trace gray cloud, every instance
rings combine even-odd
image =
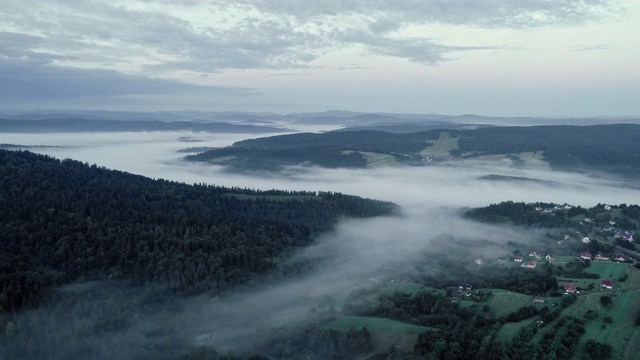
[[[368,52],[398,57],[425,64],[433,64],[453,58],[450,54],[461,51],[483,49],[483,46],[462,48],[445,45],[428,36],[410,39],[394,36],[394,32],[408,25],[439,24],[461,25],[485,28],[531,28],[545,26],[571,26],[594,20],[615,12],[617,5],[605,0],[571,1],[509,1],[469,0],[452,2],[441,0],[419,1],[366,1],[362,0],[301,2],[297,1],[268,1],[244,0],[230,4],[224,1],[199,2],[183,1],[178,4],[198,10],[198,6],[208,6],[206,11],[234,14],[239,20],[230,28],[211,23],[203,28],[173,14],[128,9],[94,1],[73,1],[41,2],[29,7],[19,6],[17,1],[10,1],[0,16],[0,23],[27,33],[39,33],[44,37],[30,46],[51,50],[51,54],[74,56],[86,60],[96,55],[124,59],[131,55],[143,56],[155,60],[142,69],[150,73],[180,69],[208,72],[231,68],[238,69],[268,68],[279,69],[304,67],[326,52],[356,44],[364,47]]]
[[[610,49],[612,45],[604,44],[598,44],[600,45],[588,46],[584,46],[586,45],[580,46],[576,46],[571,49],[573,51],[586,51],[603,50]]]
[[[104,96],[142,94],[197,93],[205,93],[221,95],[245,95],[254,93],[250,89],[201,86],[187,84],[175,81],[127,75],[111,70],[82,69],[44,64],[39,61],[9,61],[0,59],[0,81],[3,85],[0,89],[0,96],[6,99],[17,98],[28,98],[32,99],[51,98],[55,99],[91,96]]]

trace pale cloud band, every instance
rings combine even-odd
[[[312,69],[327,66],[318,60],[329,53],[349,50],[365,57],[371,55],[393,58],[429,66],[464,57],[466,52],[499,49],[495,44],[474,43],[466,45],[448,43],[429,32],[429,26],[450,26],[474,29],[531,29],[578,26],[621,16],[624,7],[621,3],[603,0],[561,1],[526,0],[414,0],[280,1],[241,0],[237,1],[148,1],[144,0],[130,1],[30,1],[26,7],[23,1],[4,0],[0,18],[0,73],[16,73],[13,79],[16,86],[31,75],[31,79],[61,80],[76,77],[87,77],[87,81],[125,84],[104,87],[98,95],[203,90],[198,87],[165,79],[184,79],[180,75],[188,74],[192,78],[234,70],[289,70]],[[334,64],[335,68],[367,66],[348,58],[341,64]],[[233,93],[247,89],[217,87],[218,94]],[[71,84],[81,93],[85,84]],[[99,70],[94,77],[88,76],[88,69]],[[94,85],[88,92],[99,92]]]

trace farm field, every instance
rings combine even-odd
[[[630,272],[630,268],[629,264],[622,263],[608,262],[600,262],[592,261],[590,266],[584,270],[586,273],[592,273],[600,275],[600,279],[611,279],[615,281],[616,285],[624,287],[625,284],[618,281],[617,279]]]

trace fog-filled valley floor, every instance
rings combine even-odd
[[[177,295],[160,283],[141,286],[121,281],[78,282],[57,289],[57,298],[37,308],[20,310],[12,324],[41,321],[38,314],[68,308],[74,311],[50,317],[30,344],[41,349],[33,353],[36,357],[81,358],[84,352],[106,358],[146,358],[173,345],[182,351],[189,346],[211,346],[221,354],[231,351],[239,357],[263,351],[270,341],[284,346],[287,330],[304,328],[308,321],[324,324],[352,308],[373,303],[370,293],[393,291],[395,285],[421,286],[418,279],[455,272],[449,266],[463,267],[462,273],[473,275],[477,268],[472,261],[492,262],[511,254],[516,249],[551,248],[555,242],[549,240],[551,229],[476,222],[462,215],[466,209],[504,202],[551,203],[590,208],[600,204],[638,204],[640,189],[630,181],[609,174],[554,171],[539,158],[529,159],[528,166],[515,166],[509,159],[487,157],[470,160],[441,162],[428,166],[380,166],[362,169],[328,169],[317,167],[290,167],[281,173],[266,172],[232,173],[217,165],[182,161],[180,150],[193,146],[224,147],[240,140],[264,136],[260,134],[221,134],[181,132],[0,134],[0,143],[19,144],[31,151],[61,159],[67,158],[148,177],[190,184],[206,184],[262,190],[280,189],[292,191],[335,192],[392,202],[400,206],[400,211],[392,215],[359,219],[342,219],[334,229],[319,235],[311,245],[296,250],[287,261],[291,267],[304,268],[291,277],[271,281],[265,284],[251,283],[212,297],[205,293],[189,297]],[[99,336],[84,336],[101,317],[132,315],[124,328],[102,331]],[[389,342],[374,334],[374,348],[358,356],[388,351]],[[51,342],[56,329],[75,335],[63,344]],[[417,337],[398,340],[398,349],[409,353]],[[85,312],[94,305],[76,306],[83,301],[89,304],[101,303],[98,313]],[[281,358],[297,358],[293,353]],[[616,349],[616,355],[622,356],[623,350]]]

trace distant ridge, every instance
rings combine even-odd
[[[13,119],[0,119],[0,131],[12,133],[44,133],[67,132],[133,132],[156,131],[188,131],[218,133],[278,133],[290,131],[281,127],[245,124],[235,124],[223,122],[209,122],[205,123],[188,121],[175,121],[171,122],[159,121],[127,121],[105,120],[94,120],[75,118],[50,118],[37,120]]]

